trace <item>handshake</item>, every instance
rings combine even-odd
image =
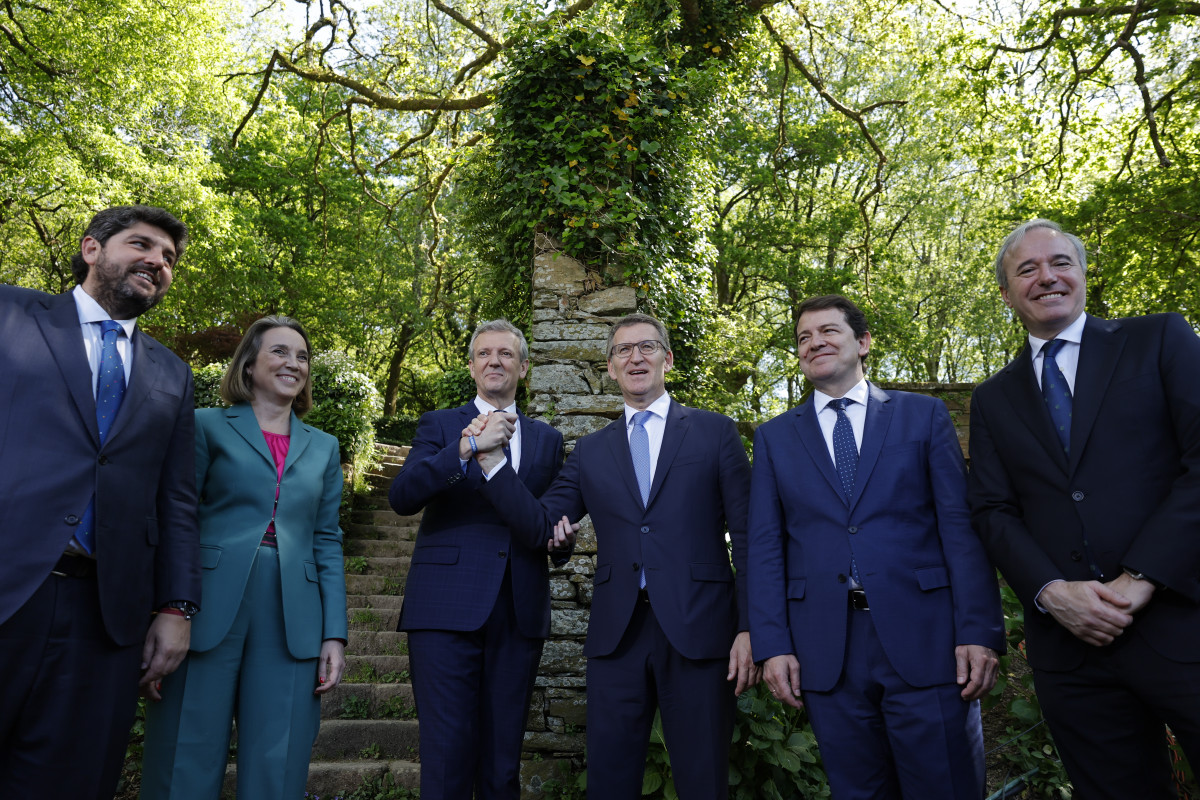
[[[516,413],[497,411],[479,414],[460,434],[459,457],[464,462],[474,458],[478,463],[485,476],[491,477],[494,470],[504,464],[508,457],[505,451],[516,429],[518,418]],[[547,543],[547,550],[551,553],[571,552],[580,526],[563,516],[554,526]]]

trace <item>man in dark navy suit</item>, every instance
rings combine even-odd
[[[406,586],[399,628],[408,632],[410,662],[420,726],[421,798],[429,800],[501,800],[517,800],[520,794],[519,769],[526,715],[550,618],[547,551],[559,565],[570,557],[570,544],[552,545],[549,528],[506,524],[479,491],[483,475],[472,454],[481,447],[503,447],[513,462],[514,480],[539,496],[558,473],[563,461],[563,436],[549,426],[519,413],[515,402],[518,385],[529,368],[528,346],[520,330],[504,319],[482,323],[472,337],[468,362],[478,396],[464,407],[429,412],[421,416],[410,453],[390,490],[390,503],[398,513],[408,515],[424,510]],[[497,421],[477,438],[464,431],[478,415],[494,415]]]
[[[1107,321],[1086,314],[1086,253],[1082,242],[1049,220],[1035,219],[1018,226],[1004,241],[994,262],[1001,295],[1027,328],[1028,344],[1016,359],[977,387],[972,399],[970,500],[974,525],[992,558],[1023,603],[1028,651],[1038,697],[1078,797],[1120,800],[1175,797],[1163,724],[1169,725],[1195,768],[1200,768],[1200,341],[1183,316],[1167,313]]]
[[[666,328],[653,317],[635,313],[615,323],[608,339],[608,374],[619,384],[626,405],[620,419],[578,441],[557,479],[540,499],[523,487],[499,450],[481,447],[477,458],[489,476],[482,493],[512,527],[554,533],[554,542],[570,542],[579,519],[590,513],[598,545],[593,601],[586,644],[587,682],[588,796],[605,800],[635,800],[640,797],[649,735],[656,708],[660,710],[676,787],[682,800],[716,800],[728,796],[728,761],[735,695],[758,679],[749,647],[745,591],[746,517],[750,465],[733,422],[725,416],[679,405],[665,391],[665,375],[674,363]],[[725,540],[730,534],[736,578]]]
[[[135,320],[165,296],[186,242],[186,226],[165,210],[143,206],[121,206],[95,214],[71,263],[78,286],[57,296],[0,285],[0,676],[0,796],[55,800],[110,799],[116,788],[140,682],[151,697],[159,680],[177,667],[187,653],[191,618],[200,599],[193,429],[192,373],[182,361],[140,330]]]
[[[872,338],[862,311],[844,296],[810,297],[800,305],[796,330],[799,367],[815,390],[805,403],[760,426],[756,434],[750,518],[749,575],[751,633],[755,655],[765,660],[764,675],[775,697],[794,707],[807,706],[835,798],[978,800],[984,792],[984,754],[979,699],[993,687],[1005,633],[995,573],[970,525],[966,496],[966,467],[946,405],[932,397],[878,388],[863,373]]]

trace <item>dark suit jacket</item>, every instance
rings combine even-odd
[[[194,620],[190,649],[201,653],[215,647],[226,637],[240,609],[253,562],[274,509],[284,616],[280,621],[290,654],[297,659],[318,658],[323,640],[347,638],[345,571],[338,515],[344,485],[337,438],[304,423],[292,413],[289,446],[276,510],[274,486],[278,478],[277,468],[250,404],[239,404],[232,407],[196,410],[196,467],[200,502],[198,511],[205,610]]]
[[[16,612],[45,580],[72,537],[91,496],[96,495],[98,578],[101,610],[108,634],[119,645],[132,645],[143,639],[153,609],[170,600],[200,601],[193,438],[193,389],[191,371],[180,359],[139,330],[133,338],[134,364],[122,406],[102,450],[99,443],[91,376],[75,304],[70,293],[55,295],[0,285],[0,550],[0,623]]]
[[[512,592],[520,631],[527,637],[544,638],[549,634],[550,615],[547,552],[550,528],[506,524],[479,491],[484,478],[477,462],[469,459],[465,476],[460,466],[458,451],[461,432],[479,414],[473,402],[460,408],[432,411],[421,416],[409,456],[390,488],[389,500],[396,513],[409,515],[424,511],[406,585],[399,629],[473,631],[483,626],[494,607],[507,564],[511,563]],[[509,465],[503,469],[536,496],[544,492],[563,465],[563,436],[548,425],[519,414],[522,444],[519,480]],[[566,561],[565,553],[555,560]]]
[[[1024,604],[1031,664],[1044,670],[1069,670],[1079,665],[1088,646],[1034,606],[1035,595],[1051,580],[1112,580],[1126,567],[1143,572],[1168,588],[1158,592],[1132,625],[1160,654],[1177,661],[1200,662],[1200,341],[1181,315],[1163,314],[1109,321],[1088,317],[1082,336],[1074,396],[1069,457],[1065,455],[1054,432],[1032,368],[1032,355],[1028,347],[1009,365],[977,387],[972,399],[970,500],[974,524],[992,558]]]
[[[897,391],[886,392],[871,384],[854,493],[848,504],[819,424],[812,399],[760,426],[756,433],[750,521],[751,637],[756,660],[792,653],[800,660],[802,686],[807,690],[831,691],[842,674],[846,640],[851,552],[868,597],[874,626],[890,663],[905,682],[918,687],[955,682],[954,647],[972,643],[1004,652],[1004,629],[995,574],[970,526],[966,498],[966,470],[960,447],[945,404],[934,398]]]
[[[585,657],[610,655],[619,643],[637,603],[640,570],[645,565],[647,588],[657,619],[673,648],[691,659],[727,658],[736,632],[748,629],[745,588],[746,528],[749,464],[733,421],[719,414],[685,407],[672,400],[648,504],[643,506],[629,449],[624,416],[597,432],[580,438],[558,477],[541,499],[521,489],[510,469],[504,468],[480,490],[511,525],[547,532],[564,515],[574,522],[590,513],[596,533],[598,553]],[[727,528],[731,537],[736,583],[725,538]]]

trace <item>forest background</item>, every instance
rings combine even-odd
[[[1090,250],[1087,309],[1105,317],[1175,309],[1200,324],[1198,301],[1200,4],[1165,0],[1077,7],[1039,0],[578,0],[571,4],[517,0],[355,0],[0,0],[0,280],[57,292],[71,287],[69,259],[92,212],[113,203],[142,202],[170,208],[189,224],[193,239],[169,296],[142,324],[196,366],[224,358],[248,322],[268,312],[293,315],[308,325],[318,350],[342,350],[376,381],[387,413],[416,413],[437,405],[445,371],[463,367],[467,339],[476,322],[502,314],[528,325],[533,232],[544,231],[586,264],[596,284],[627,283],[671,326],[679,359],[671,389],[682,399],[752,421],[778,413],[799,398],[791,327],[797,301],[815,293],[845,292],[866,307],[876,338],[870,369],[875,380],[960,382],[982,379],[1017,353],[1024,333],[998,299],[990,261],[1001,237],[1020,219],[1048,215],[1083,236]]]

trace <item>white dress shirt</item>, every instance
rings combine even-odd
[[[853,430],[856,447],[860,452],[865,425],[866,407],[869,395],[867,381],[863,378],[842,396],[853,401],[845,409]],[[831,458],[836,465],[833,441],[833,433],[837,418],[837,412],[827,404],[832,400],[837,399],[818,390],[814,390],[813,397],[814,408],[819,412],[817,418]]]
[[[1055,360],[1066,381],[1073,397],[1075,393],[1075,385],[1081,340],[1087,317],[1087,313],[1081,313],[1077,319],[1055,337],[1065,342],[1056,355]],[[1040,390],[1042,378],[1043,347],[1050,340],[1040,339],[1030,334],[1028,340],[1033,356],[1033,367],[1036,380]]]

